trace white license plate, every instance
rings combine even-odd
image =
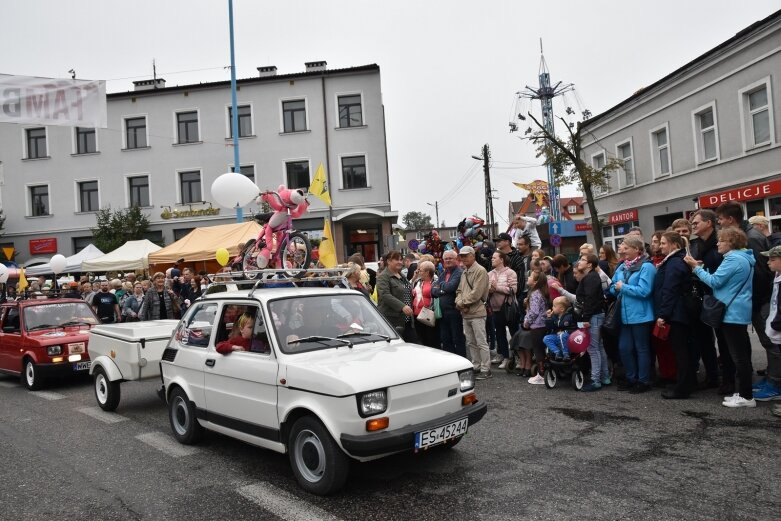
[[[82,362],[74,363],[73,366],[73,370],[76,371],[81,371],[88,370],[90,369],[91,361],[84,361]]]
[[[428,447],[443,443],[446,441],[462,435],[467,432],[468,422],[468,418],[464,418],[449,424],[418,432],[415,433],[415,449],[424,449]]]
[[[78,343],[74,343],[68,344],[68,350],[70,354],[83,354],[85,351],[85,343],[83,342],[76,342]]]

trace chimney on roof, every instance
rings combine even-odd
[[[257,67],[258,72],[260,77],[264,77],[275,76],[277,73],[277,67],[272,65],[271,66],[267,66]]]
[[[134,91],[141,91],[158,89],[165,88],[165,80],[161,78],[156,79],[142,80],[133,82],[134,86]]]
[[[306,72],[313,72],[322,71],[326,70],[327,61],[314,61],[312,62],[305,62]]]

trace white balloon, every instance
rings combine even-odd
[[[51,259],[49,264],[52,270],[55,275],[61,273],[65,270],[67,264],[67,260],[64,256],[60,254],[55,254]]]
[[[239,173],[230,172],[221,175],[212,183],[211,190],[213,199],[221,206],[228,208],[243,207],[251,202],[259,195],[260,191],[258,187],[246,176]]]
[[[9,272],[8,268],[4,264],[0,264],[0,283],[6,283],[9,277]]]

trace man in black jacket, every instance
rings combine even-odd
[[[697,237],[691,240],[690,247],[691,256],[697,260],[703,262],[703,268],[709,273],[715,273],[722,261],[722,256],[717,249],[717,239],[716,230],[717,216],[712,210],[703,209],[696,212],[692,218],[692,231]],[[706,371],[706,386],[714,388],[719,386],[719,372],[713,328],[696,319],[692,324],[693,341],[692,350],[692,357],[693,367],[697,368],[701,357]],[[711,288],[693,277],[694,282],[697,286],[700,295],[712,294]],[[726,347],[721,339],[719,339],[720,352],[726,352]]]

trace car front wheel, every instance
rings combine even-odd
[[[43,387],[44,381],[36,364],[30,358],[26,358],[24,364],[22,378],[23,382],[27,389],[33,391],[41,389]]]
[[[288,441],[288,449],[290,462],[300,486],[311,493],[319,495],[327,495],[340,489],[345,483],[349,469],[349,459],[333,439],[325,427],[317,419],[308,416],[297,419],[291,429]]]
[[[120,386],[119,382],[113,381],[109,381],[105,371],[102,367],[97,367],[94,372],[93,381],[96,400],[101,409],[105,411],[114,411],[117,407],[120,401]]]
[[[197,443],[200,439],[203,432],[203,428],[198,422],[194,405],[187,397],[185,392],[178,387],[172,391],[169,401],[169,418],[174,437],[181,443],[187,445]]]

